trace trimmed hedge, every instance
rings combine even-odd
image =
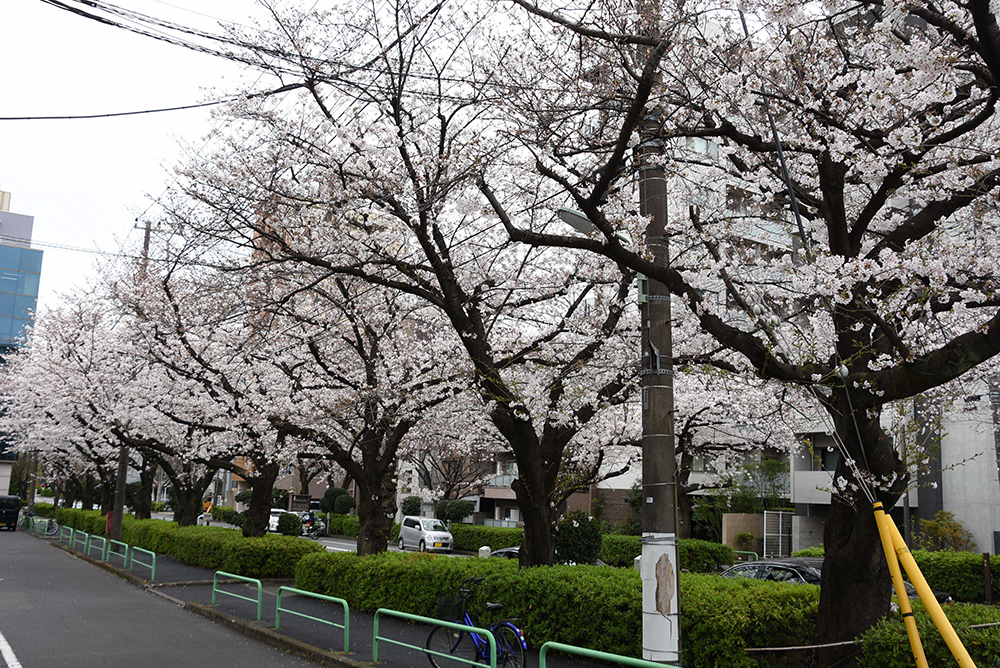
[[[943,606],[945,613],[976,665],[984,667],[993,666],[1000,655],[1000,634],[995,627],[979,629],[968,629],[970,625],[989,623],[1000,623],[1000,608],[992,606],[958,604]],[[903,621],[897,615],[882,620],[876,627],[863,634],[863,655],[858,665],[863,668],[874,668],[912,666],[913,661]],[[913,606],[919,634],[930,666],[954,666],[955,661],[933,623],[920,602],[915,600]]]
[[[305,555],[296,570],[296,587],[346,599],[353,608],[370,612],[380,607],[436,617],[436,598],[457,591],[472,576],[487,578],[476,590],[473,612],[481,615],[485,600],[503,603],[503,615],[520,618],[519,624],[532,647],[551,640],[631,656],[641,656],[641,582],[635,570],[579,566],[559,566],[519,570],[512,560],[458,559],[419,553],[393,553],[363,557],[349,553]],[[818,587],[789,585],[684,573],[680,584],[685,664],[694,668],[740,668],[758,665],[742,648],[770,644],[802,644],[811,641],[818,602]]]
[[[126,515],[122,530],[122,540],[129,544],[161,554],[166,554],[182,562],[214,570],[225,570],[239,575],[268,578],[290,578],[294,576],[296,564],[306,554],[326,551],[321,544],[306,539],[273,535],[256,538],[245,538],[240,531],[222,527],[198,526],[179,527],[176,523],[163,520],[135,520]],[[106,518],[97,511],[84,511],[72,509],[62,509],[56,513],[61,524],[93,533],[87,529],[100,519],[100,535],[103,535]]]
[[[631,656],[641,655],[641,582],[635,570],[577,566],[557,566],[519,570],[512,560],[488,559],[455,559],[423,553],[389,553],[364,557],[349,553],[320,553],[303,556],[296,570],[296,587],[346,599],[353,608],[370,612],[382,607],[434,617],[437,598],[457,591],[472,576],[487,578],[477,589],[471,612],[481,617],[485,600],[503,603],[503,616],[517,617],[529,643],[536,647],[550,640]],[[806,645],[813,644],[820,587],[682,573],[680,583],[684,661],[686,668],[759,668],[781,664],[775,657],[761,657],[744,651],[749,647]],[[1000,621],[1000,609],[969,605],[955,605],[944,608],[979,666],[1000,655],[1000,638],[995,629],[967,630],[969,624]],[[865,668],[908,668],[913,664],[902,623],[895,618],[887,620],[864,636]],[[951,664],[947,651],[919,603],[917,617],[932,666]]]
[[[477,552],[480,547],[487,546],[494,550],[506,547],[513,547],[521,545],[523,534],[523,529],[511,528],[492,527],[477,525],[453,524],[451,530],[454,540],[453,547],[456,549]]]
[[[708,573],[720,571],[727,565],[734,563],[735,554],[731,547],[716,543],[694,539],[681,539],[678,543],[678,557],[680,567],[691,572]],[[641,554],[641,546],[640,537],[614,534],[605,534],[602,539],[601,560],[609,565],[619,567],[632,567],[635,558]]]
[[[46,518],[53,518],[55,515],[55,510],[52,504],[40,502],[34,504],[34,509],[36,516]]]
[[[107,515],[103,514],[98,510],[85,511],[77,509],[60,508],[55,511],[55,517],[58,523],[63,526],[68,526],[74,529],[82,531],[92,535],[105,536],[107,523]],[[127,514],[122,518],[126,521],[132,518],[132,515]]]

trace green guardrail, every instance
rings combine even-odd
[[[32,517],[31,520],[31,531],[37,534],[44,535],[45,529],[44,527],[48,524],[48,518],[36,518]]]
[[[738,551],[734,550],[734,554],[741,555],[739,554],[746,555],[752,555],[753,559],[748,559],[748,561],[756,561],[760,559],[758,553],[751,551]]]
[[[104,560],[105,552],[107,548],[107,538],[100,536],[92,536],[86,552],[87,556],[91,556],[92,551],[98,545],[98,541],[100,541],[100,553],[99,560]]]
[[[278,587],[275,616],[275,629],[280,629],[280,617],[282,612],[301,617],[338,628],[344,630],[344,651],[349,653],[349,631],[350,627],[349,616],[349,607],[347,601],[343,599],[319,594],[286,586]],[[343,607],[344,617],[344,624],[338,624],[334,622],[302,613],[297,611],[282,607],[282,593],[289,593],[339,604]]]
[[[74,529],[63,525],[60,529],[59,543],[62,544],[64,536],[68,539],[67,543],[72,546],[73,540]]]
[[[463,624],[436,619],[388,609],[381,608],[376,611],[374,619],[372,659],[373,664],[378,661],[378,642],[381,641],[417,650],[426,654],[431,654],[473,666],[488,666],[492,668],[497,668],[497,649],[496,640],[492,632],[484,628],[467,626]],[[449,654],[440,653],[421,646],[413,645],[397,640],[379,635],[379,622],[381,616],[388,616],[457,630],[480,635],[488,641],[490,647],[489,664],[482,664]]]
[[[112,555],[123,558],[122,568],[128,571],[130,562],[129,557],[129,545],[121,541],[109,539],[105,552],[104,560],[110,564]],[[120,552],[112,550],[114,546],[120,546],[124,549]]]
[[[155,581],[156,567],[156,555],[154,552],[133,546],[132,545],[128,563],[129,561],[128,570],[133,573],[133,567],[137,564],[148,568],[151,570],[150,581]],[[148,563],[136,559],[136,552],[137,552],[147,555],[152,558]]]
[[[539,668],[546,668],[547,654],[552,650],[585,658],[598,660],[636,668],[681,668],[673,664],[667,664],[656,662],[573,646],[551,641],[543,644],[539,653]]]
[[[262,618],[263,588],[260,580],[217,570],[213,578],[212,605],[216,605],[216,595],[218,593],[248,601],[257,603],[257,617],[256,621],[260,622]],[[218,584],[218,580],[220,575],[254,584],[257,586],[257,599],[219,589]]]
[[[90,540],[90,536],[88,533],[78,530],[74,530],[73,536],[73,540],[72,545],[73,549],[77,549],[77,545],[82,542],[84,545],[84,553],[89,546]],[[81,541],[81,536],[85,537]]]

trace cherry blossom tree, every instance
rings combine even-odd
[[[996,276],[997,152],[997,23],[987,3],[768,3],[660,4],[658,16],[615,2],[553,4],[515,0],[530,14],[520,41],[533,47],[534,58],[496,60],[504,75],[516,70],[535,92],[505,100],[521,131],[510,135],[523,169],[544,175],[597,229],[596,237],[572,236],[520,211],[539,196],[516,171],[484,170],[483,190],[512,238],[531,246],[581,249],[612,260],[665,285],[713,341],[722,363],[807,389],[825,411],[844,454],[836,472],[837,497],[826,525],[819,642],[850,640],[888,613],[889,581],[870,502],[878,499],[891,508],[905,485],[903,465],[879,421],[884,406],[956,380],[1000,352],[1000,285]],[[656,264],[620,238],[623,231],[637,239],[644,223],[635,219],[628,157],[635,144],[660,147],[671,188],[670,263]],[[849,649],[826,648],[819,662],[849,661]]]

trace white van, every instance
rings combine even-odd
[[[399,549],[404,550],[409,546],[421,551],[452,551],[453,537],[445,525],[440,520],[433,518],[424,518],[413,516],[404,516],[400,527],[398,545]]]

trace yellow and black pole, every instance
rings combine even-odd
[[[913,652],[918,668],[923,668],[928,665],[926,660],[906,593],[902,583],[901,564],[917,592],[927,611],[960,668],[976,668],[975,664],[950,623],[912,556],[896,526],[884,512],[881,502],[875,501],[874,506],[875,515],[887,560],[894,584]]]

